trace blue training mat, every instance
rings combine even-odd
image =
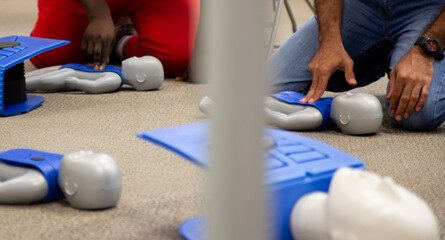
[[[20,36],[7,36],[9,37],[0,38],[0,44],[5,42],[14,43],[15,46],[2,48],[0,50],[0,116],[8,116],[20,114],[31,111],[33,109],[39,106],[44,102],[44,98],[39,96],[27,95],[27,101],[15,104],[4,104],[4,91],[5,71],[10,68],[26,60],[46,51],[70,43],[67,41]]]
[[[3,161],[9,164],[35,168],[41,172],[45,177],[47,181],[48,185],[48,193],[42,201],[46,202],[59,199],[64,197],[64,196],[58,184],[58,173],[60,165],[63,155],[46,152],[43,152],[30,149],[13,149],[4,152],[0,152],[0,161]]]
[[[362,161],[329,145],[308,137],[284,130],[267,128],[264,135],[276,144],[264,152],[265,183],[267,187],[270,204],[271,217],[270,224],[273,229],[270,230],[273,239],[292,239],[289,224],[289,219],[292,208],[298,199],[305,194],[316,191],[322,191],[327,192],[333,173],[339,168],[344,166],[362,169],[366,169]],[[209,123],[197,123],[169,128],[154,130],[138,133],[137,136],[166,148],[182,156],[188,160],[202,167],[209,167]],[[205,217],[186,221],[180,228],[180,232],[185,239],[192,240],[205,239]]]
[[[281,101],[285,102],[289,104],[301,105],[306,106],[310,106],[314,107],[318,109],[322,115],[323,119],[322,123],[318,129],[319,130],[323,129],[328,126],[329,126],[331,122],[330,118],[331,106],[333,99],[332,97],[324,98],[320,98],[317,102],[311,103],[300,103],[299,101],[306,96],[302,94],[297,92],[291,91],[283,91],[274,94],[271,96]]]

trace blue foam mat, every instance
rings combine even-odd
[[[328,191],[330,181],[335,170],[344,166],[355,168],[366,169],[362,161],[327,144],[311,138],[291,132],[278,129],[265,129],[265,136],[275,141],[275,146],[264,152],[265,158],[264,164],[265,172],[265,178],[264,182],[267,187],[267,194],[270,198],[271,228],[270,232],[273,239],[292,239],[289,226],[289,217],[293,206],[300,197],[307,193],[318,191]],[[209,167],[209,123],[198,123],[137,133],[139,137],[166,148],[176,153],[201,167]],[[182,236],[189,240],[205,239],[204,232],[202,225],[203,220],[190,220],[190,223],[182,225],[180,229]]]

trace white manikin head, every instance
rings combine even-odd
[[[425,202],[413,193],[398,185],[390,178],[376,175],[365,171],[347,168],[341,168],[334,175],[329,188],[329,194],[318,192],[303,196],[297,203],[292,211],[290,220],[292,234],[295,240],[405,240],[439,240],[439,229],[437,220],[433,212]]]
[[[124,79],[125,83],[129,84],[134,88],[139,91],[143,90],[147,90],[158,89],[162,84],[164,80],[164,72],[162,64],[157,58],[150,56],[145,56],[141,57],[132,57],[122,61],[122,75]]]
[[[354,135],[376,133],[380,128],[382,123],[383,115],[382,107],[378,99],[373,95],[366,93],[349,93],[338,95],[333,99],[332,104],[330,117],[339,127],[343,133]]]
[[[80,151],[65,155],[61,162],[58,179],[59,186],[72,207],[82,209],[101,209],[115,206],[120,198],[122,187],[121,173],[118,163],[110,156],[103,153],[96,153],[89,151]]]

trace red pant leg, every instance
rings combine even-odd
[[[81,0],[38,0],[38,19],[30,36],[45,38],[57,39],[70,41],[70,44],[42,53],[31,59],[31,61],[35,66],[40,68],[44,67],[69,63],[83,63],[86,58],[86,54],[81,49],[81,44],[84,32],[88,24],[86,13],[80,1]],[[114,21],[118,21],[127,12],[126,1],[118,0],[108,0],[112,16]]]
[[[80,1],[66,0],[38,0],[38,9],[39,7],[38,19],[32,32],[31,31],[31,36],[36,37],[56,39],[66,40],[70,41],[70,44],[42,53],[31,59],[31,61],[35,66],[40,68],[55,65],[59,65],[72,62],[78,63],[82,62],[87,57],[81,50],[81,40],[85,29],[88,23],[85,13]]]
[[[125,53],[127,57],[149,55],[156,57],[162,62],[166,77],[174,77],[182,75],[186,70],[193,51],[199,19],[200,0],[155,0],[151,1],[143,0],[133,0],[132,8],[128,12],[134,26],[139,34],[131,37],[128,41],[125,47]]]

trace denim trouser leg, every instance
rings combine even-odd
[[[423,131],[428,130],[432,130],[440,126],[444,122],[445,118],[445,60],[438,62],[437,60],[434,64],[434,71],[433,76],[429,90],[429,94],[426,102],[423,108],[419,112],[413,111],[411,116],[407,119],[403,119],[400,123],[401,126],[408,129],[415,130]],[[388,113],[392,119],[394,117],[389,114],[389,101],[387,101],[386,104],[387,113]]]
[[[412,1],[411,6],[401,6],[395,5],[393,20],[387,23],[390,35],[397,39],[392,57],[391,56],[390,68],[393,69],[403,56],[410,51],[416,40],[420,36],[426,31],[428,26],[432,23],[441,10],[440,1],[435,1],[428,7],[424,7],[424,1]],[[440,61],[435,61],[433,66],[434,70],[433,77],[430,86],[427,100],[423,108],[418,112],[414,111],[408,119],[404,119],[399,123],[402,127],[413,130],[431,130],[436,128],[444,122],[445,118],[445,60]],[[395,118],[389,114],[389,99],[386,103],[386,109],[391,118]],[[417,11],[405,11],[409,7],[412,9],[417,9]],[[409,24],[403,23],[408,21]],[[398,12],[401,12],[397,17]]]

